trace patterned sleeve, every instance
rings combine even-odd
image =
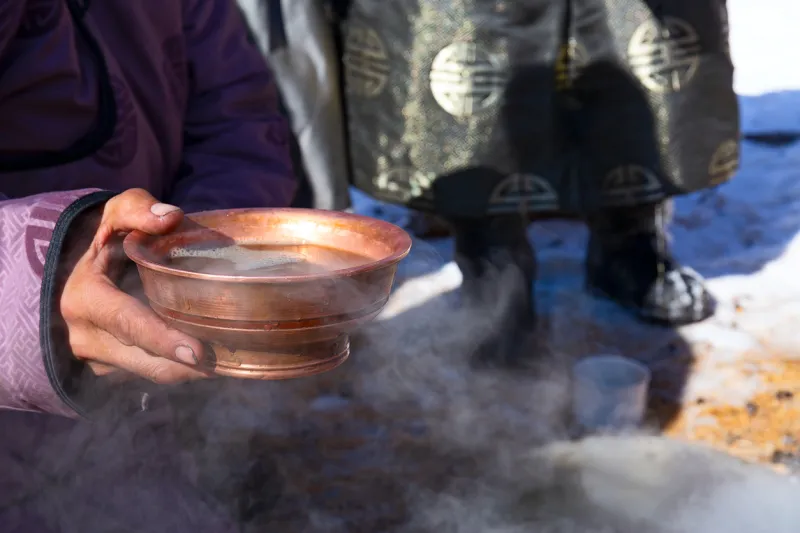
[[[57,329],[56,276],[66,235],[72,224],[80,214],[107,201],[113,194],[99,191],[83,190],[44,194],[17,199],[6,199],[0,195],[0,294],[4,308],[0,316],[0,408],[51,413],[74,417],[81,412],[73,399],[74,387],[72,383],[76,361],[56,348],[62,343],[54,342],[54,333]]]

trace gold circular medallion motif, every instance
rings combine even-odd
[[[541,177],[530,174],[513,174],[504,179],[494,188],[490,197],[488,210],[490,214],[496,214],[519,211],[524,212],[556,208],[558,201],[557,195],[551,185]]]
[[[376,31],[370,28],[359,25],[354,25],[347,28],[346,33],[343,59],[345,79],[345,86],[348,93],[363,97],[374,98],[383,92],[388,83],[390,67],[386,47]]]
[[[645,201],[659,198],[662,193],[661,183],[656,174],[651,170],[642,166],[633,164],[618,167],[609,172],[602,181],[601,191],[604,201],[607,205],[621,205],[635,201]]]
[[[717,185],[727,180],[738,170],[739,162],[739,143],[735,140],[729,140],[722,143],[713,154],[709,166],[709,174],[712,185]]]
[[[662,93],[680,91],[692,80],[699,66],[700,41],[696,30],[687,22],[674,17],[666,17],[662,20],[651,20],[644,23],[636,29],[629,43],[628,50],[628,61],[634,73],[645,87],[651,91]]]
[[[440,51],[433,60],[430,75],[430,88],[434,98],[441,108],[451,115],[460,118],[470,117],[497,104],[503,93],[507,77],[503,61],[495,55],[488,52],[474,42],[457,42],[449,45]]]

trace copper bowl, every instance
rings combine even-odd
[[[124,251],[137,265],[146,296],[155,312],[170,325],[205,342],[210,348],[209,363],[219,375],[258,379],[283,379],[307,376],[331,370],[343,363],[349,355],[349,334],[376,316],[387,302],[399,262],[410,252],[411,239],[403,229],[386,222],[348,213],[303,209],[245,209],[206,212],[189,215],[177,231],[165,236],[155,237],[134,231],[124,241]],[[316,246],[358,254],[365,260],[356,266],[300,275],[249,275],[193,271],[170,264],[170,253],[176,249],[252,243],[268,244],[273,243]]]

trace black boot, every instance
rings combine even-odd
[[[669,206],[665,203],[605,210],[589,218],[590,237],[587,254],[586,271],[587,288],[593,293],[614,301],[632,311],[643,321],[672,326],[699,322],[713,315],[717,304],[705,287],[704,280],[692,269],[678,265],[669,252],[666,226]]]
[[[474,362],[481,365],[500,366],[516,366],[524,360],[525,343],[535,324],[535,306],[533,296],[533,284],[536,278],[536,261],[534,251],[526,236],[527,220],[517,215],[482,218],[470,218],[450,219],[455,238],[455,260],[463,275],[462,296],[464,304],[477,312],[491,313],[493,330],[491,335],[480,343],[475,352]]]

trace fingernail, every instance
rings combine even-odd
[[[179,207],[168,204],[160,203],[155,203],[151,208],[151,212],[155,215],[161,217],[181,209]]]
[[[182,345],[177,348],[175,352],[175,355],[178,360],[186,364],[193,365],[197,365],[199,362],[194,352],[190,347]]]

